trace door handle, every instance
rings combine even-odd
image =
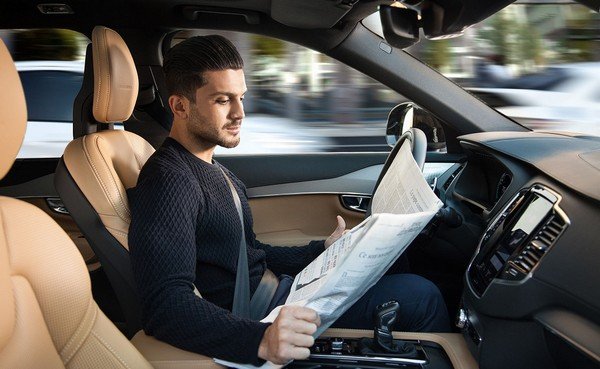
[[[344,208],[354,211],[366,213],[368,207],[371,200],[371,196],[365,195],[340,195],[341,202]]]

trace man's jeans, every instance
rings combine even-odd
[[[374,326],[373,316],[376,306],[394,299],[400,303],[400,309],[398,319],[393,328],[398,331],[417,332],[449,332],[450,328],[447,310],[441,294],[436,286],[425,278],[412,274],[390,274],[384,276],[335,322],[331,327],[338,328],[365,329],[371,330]],[[280,284],[268,311],[275,307],[284,303],[289,293],[293,278],[286,276],[280,276]]]

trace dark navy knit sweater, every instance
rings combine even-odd
[[[323,241],[314,241],[303,247],[274,247],[258,242],[252,230],[252,218],[243,183],[219,163],[209,164],[193,155],[175,140],[168,138],[143,167],[136,187],[128,191],[132,218],[129,234],[129,243],[133,271],[142,304],[142,322],[145,332],[182,349],[241,363],[256,363],[259,343],[268,324],[240,318],[231,314],[241,231],[239,218],[231,192],[220,168],[230,177],[242,202],[248,257],[251,294],[255,291],[267,266],[277,275],[282,273],[295,275],[324,250]],[[194,285],[198,288],[203,298],[194,295]]]

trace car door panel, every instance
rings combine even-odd
[[[341,215],[345,220],[348,228],[354,227],[364,219],[364,213],[350,210],[343,207],[337,194],[312,194],[310,195],[290,195],[254,198],[250,200],[250,204],[254,220],[254,231],[261,242],[281,246],[294,246],[306,244],[312,240],[326,239],[336,227],[336,215]]]
[[[335,215],[342,215],[346,221],[348,228],[352,228],[364,219],[365,213],[355,208],[365,209],[388,153],[347,153],[339,154],[323,153],[306,155],[248,156],[229,156],[216,159],[230,169],[247,185],[247,193],[253,213],[254,230],[259,240],[269,244],[285,246],[305,244],[311,240],[327,238],[336,226]],[[425,163],[424,174],[430,184],[435,185],[436,179],[452,168],[454,163],[439,162]],[[275,159],[271,166],[270,159]]]

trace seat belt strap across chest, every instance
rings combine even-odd
[[[229,177],[220,167],[232,194],[235,205],[239,216],[241,227],[241,234],[238,261],[237,262],[236,280],[232,310],[232,313],[243,318],[250,318],[250,297],[249,272],[247,254],[247,248],[245,238],[245,231],[242,206],[241,205],[241,201],[238,194]]]

